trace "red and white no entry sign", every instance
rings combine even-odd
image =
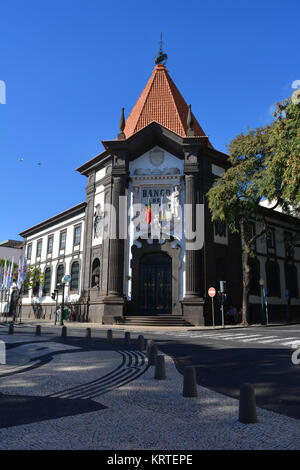
[[[210,287],[208,291],[208,295],[212,298],[216,295],[216,292],[215,288],[211,287]]]

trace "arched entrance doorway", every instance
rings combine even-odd
[[[145,255],[141,258],[140,265],[140,284],[139,288],[140,298],[140,313],[145,315],[166,314],[172,314],[172,258],[168,255],[164,253],[150,253]]]

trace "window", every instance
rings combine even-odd
[[[62,291],[62,286],[61,282],[62,278],[64,275],[64,266],[65,265],[61,264],[59,265],[58,265],[57,269],[56,284],[56,288],[60,291]]]
[[[30,260],[31,259],[32,249],[32,244],[29,244],[27,247],[27,260]]]
[[[34,297],[38,297],[39,295],[40,288],[40,284],[41,283],[37,282],[32,286],[32,294]]]
[[[294,264],[290,264],[286,263],[285,266],[285,273],[286,289],[289,290],[289,294],[291,298],[298,298],[298,287],[297,270],[296,266]]]
[[[42,248],[42,240],[39,240],[37,243],[37,249],[36,256],[39,257],[41,256]]]
[[[80,244],[81,232],[81,226],[77,226],[76,228],[75,226],[74,233],[74,245],[78,245]]]
[[[53,250],[53,242],[54,238],[55,237],[51,236],[48,238],[47,249],[47,254],[51,254]]]
[[[227,264],[225,259],[223,258],[218,258],[216,261],[216,281],[217,289],[219,290],[220,281],[227,281],[228,277],[227,274]]]
[[[44,283],[43,290],[43,294],[46,295],[50,293],[51,287],[51,269],[49,266],[45,271]]]
[[[250,287],[249,285],[250,290],[250,294],[255,295],[260,295],[260,287],[259,283],[260,277],[260,264],[258,259],[256,258],[251,258],[249,259],[250,273]]]
[[[275,261],[268,260],[266,263],[266,271],[267,283],[268,295],[271,296],[277,297],[281,297],[280,276],[280,271],[279,264]]]
[[[61,250],[65,249],[66,245],[66,232],[61,232],[60,236],[60,240],[59,249]]]
[[[226,237],[226,223],[223,221],[215,221],[214,223],[215,235],[222,237]]]
[[[294,247],[293,234],[290,232],[285,231],[284,234],[284,238],[285,254],[286,258],[291,259],[294,257]]]
[[[93,261],[92,268],[91,287],[98,287],[100,282],[100,262],[98,258],[97,258]]]
[[[74,261],[71,268],[71,277],[70,290],[73,291],[78,291],[79,287],[79,263],[78,261]]]
[[[267,235],[267,248],[270,249],[274,250],[275,248],[275,229],[271,228],[273,229],[269,229],[269,231]]]

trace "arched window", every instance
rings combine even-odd
[[[91,283],[91,287],[95,287],[99,286],[100,282],[100,261],[97,257],[93,262],[92,267]]]
[[[34,297],[38,297],[39,296],[40,284],[39,282],[35,282],[37,283],[33,284],[32,289],[32,294]]]
[[[51,268],[49,267],[47,267],[45,271],[44,283],[43,290],[43,294],[46,295],[50,293],[51,287]]]
[[[79,287],[79,263],[78,261],[74,261],[71,268],[71,277],[70,290],[73,291],[78,291]]]
[[[281,297],[280,276],[280,271],[279,264],[275,261],[268,260],[266,263],[266,273],[267,283],[268,295],[270,296]]]
[[[62,278],[64,275],[64,266],[65,265],[61,264],[59,265],[58,265],[57,269],[56,284],[56,288],[60,291],[62,291],[62,286],[61,282]]]
[[[251,258],[249,259],[250,273],[250,294],[255,295],[260,295],[260,288],[259,284],[260,276],[260,264],[258,259],[256,258]]]
[[[224,258],[218,258],[216,261],[216,274],[217,290],[219,290],[220,285],[220,281],[226,281],[228,280],[227,273],[227,266]]]
[[[297,269],[295,265],[286,263],[285,266],[285,276],[286,288],[287,290],[288,288],[290,297],[297,298],[298,298],[299,295],[298,290],[298,286]]]

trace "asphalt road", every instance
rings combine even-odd
[[[292,354],[297,346],[297,340],[300,346],[300,325],[291,325],[278,327],[265,327],[206,332],[190,332],[183,335],[156,335],[160,350],[173,357],[178,370],[182,373],[185,366],[192,365],[196,367],[197,379],[198,384],[232,397],[238,398],[241,383],[250,382],[255,387],[257,405],[261,407],[295,418],[300,419],[300,365],[292,364]]]
[[[251,382],[255,389],[258,406],[295,418],[300,419],[300,365],[292,364],[292,354],[300,341],[300,325],[290,325],[288,326],[240,328],[234,329],[172,332],[143,331],[143,327],[138,331],[132,332],[132,337],[136,339],[139,334],[144,334],[145,337],[156,341],[161,351],[173,357],[178,371],[182,374],[185,366],[192,365],[196,367],[198,384],[238,399],[240,386],[244,382]],[[72,328],[72,324],[66,323],[68,331],[68,340],[70,336],[84,338],[85,334],[85,328]],[[115,342],[114,347],[119,348],[123,347],[124,330],[114,331]],[[27,332],[31,337],[33,326],[15,327],[15,334]],[[55,335],[59,334],[60,327],[42,327],[42,331]],[[106,338],[106,330],[94,329],[92,333],[93,337]],[[131,347],[135,347],[134,340]]]

